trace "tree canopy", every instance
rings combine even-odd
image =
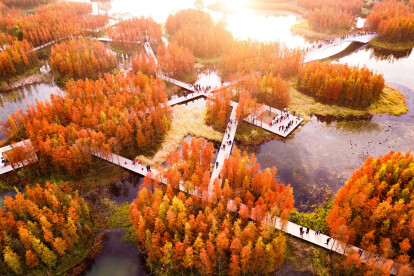
[[[32,188],[26,186],[24,194],[18,192],[14,199],[6,196],[4,207],[0,207],[0,247],[2,254],[0,270],[1,275],[7,275],[12,272],[19,275],[28,275],[29,270],[34,273],[44,274],[40,271],[56,268],[69,258],[73,258],[92,236],[90,217],[88,208],[76,191],[72,193],[67,183],[60,187],[47,183],[43,189],[38,185]]]
[[[403,265],[412,265],[414,255],[412,246],[413,242],[414,208],[414,164],[413,155],[410,151],[405,154],[393,151],[377,158],[369,157],[360,168],[353,173],[343,188],[339,190],[334,200],[333,209],[328,213],[327,222],[333,235],[339,239],[359,246],[372,253],[378,253]]]

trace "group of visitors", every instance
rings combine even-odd
[[[206,86],[202,86],[199,84],[195,84],[194,87],[194,89],[196,93],[201,92],[206,93],[210,91],[211,90],[211,86],[210,85]]]
[[[350,34],[345,34],[337,38],[334,38],[326,39],[322,42],[318,42],[314,44],[310,47],[307,47],[306,50],[309,51],[315,49],[315,48],[320,49],[322,46],[327,45],[333,44],[334,42],[338,40],[342,40],[346,39],[350,37],[354,37],[367,35],[371,35],[375,34],[375,32],[371,32],[365,31],[363,32],[358,32]]]
[[[278,115],[274,117],[273,118],[269,125],[271,127],[276,124],[282,123],[282,122],[291,118],[290,115],[290,111],[285,108],[284,109],[279,115]],[[296,123],[300,120],[299,115],[296,119],[292,119],[286,124],[288,125],[279,125],[279,131],[281,131],[285,133]],[[295,114],[295,113],[296,112],[292,113]]]
[[[279,131],[283,131],[285,133],[293,126],[294,120],[290,120],[286,126],[279,126]]]
[[[3,159],[5,158],[1,157],[1,161],[3,165],[3,166],[7,166],[7,163],[9,163],[9,160],[7,159]]]
[[[303,239],[303,234],[305,233],[304,228],[302,225],[299,229],[300,231],[300,235]],[[321,232],[318,228],[315,232],[315,235],[318,236],[322,233]],[[328,237],[325,243],[327,245],[329,245],[329,243],[331,239],[331,237]],[[310,230],[310,229],[308,226],[306,229],[306,234],[309,234]],[[358,254],[362,255],[361,254],[362,254],[362,249],[360,254],[360,250],[359,249]]]
[[[143,171],[144,170],[144,166],[142,165],[141,164],[141,160],[140,162],[137,158],[136,161],[132,161],[132,166],[136,166],[137,165],[142,166],[141,170]],[[151,172],[151,168],[150,165],[146,165],[145,167],[147,172]],[[126,161],[125,160],[124,165],[126,165],[129,163]]]
[[[221,148],[222,149],[224,150],[228,144],[229,147],[230,145],[231,147],[232,141],[230,140],[230,136],[233,122],[235,125],[236,123],[236,121],[231,119],[229,119],[229,122],[226,130],[225,135],[227,134],[227,139],[228,139],[227,141],[223,141]]]
[[[300,235],[303,236],[304,232],[303,227],[302,225],[300,228]],[[310,229],[308,226],[306,229],[306,234],[309,234],[310,230]]]
[[[269,125],[271,126],[275,124],[280,123],[284,120],[289,118],[289,109],[286,114],[286,108],[285,108],[280,115],[279,115],[275,117],[274,116],[270,124]]]

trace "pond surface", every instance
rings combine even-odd
[[[43,101],[41,100],[49,99],[51,94],[56,94],[63,91],[53,82],[48,84],[43,83],[39,84],[28,85],[12,91],[0,93],[0,122],[8,119],[10,113],[14,112],[21,108],[25,110],[31,105],[35,104],[37,100]],[[0,140],[5,139],[5,134],[0,129]]]
[[[104,242],[102,252],[94,261],[89,270],[85,271],[83,275],[88,276],[115,276],[149,275],[144,269],[145,260],[139,253],[136,245],[127,241],[123,241],[123,237],[125,234],[125,230],[121,228],[117,229],[112,229],[105,231],[107,235],[107,238]]]
[[[126,179],[120,180],[116,182],[111,184],[109,189],[111,198],[110,199],[114,201],[119,204],[120,204],[125,202],[129,204],[136,198],[141,185],[143,182],[143,177],[136,174],[135,174],[133,175],[132,175]]]

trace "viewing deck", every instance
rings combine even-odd
[[[244,119],[247,122],[257,126],[266,130],[273,133],[285,138],[295,129],[300,125],[303,120],[302,118],[289,114],[289,117],[285,119],[278,123],[275,123],[271,125],[257,118],[266,113],[264,112],[269,112],[277,116],[282,114],[282,111],[268,106],[263,104],[262,107],[257,111],[258,115],[250,115]],[[286,129],[290,121],[293,122],[289,128],[285,131],[282,129]]]

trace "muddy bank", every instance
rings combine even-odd
[[[15,90],[21,87],[28,85],[44,83],[51,83],[52,81],[52,75],[48,73],[37,73],[32,75],[21,78],[16,81],[8,82],[3,82],[0,86],[0,92],[5,92]]]

